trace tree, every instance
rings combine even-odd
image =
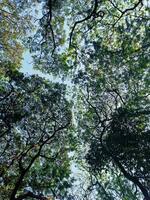
[[[149,163],[149,147],[149,130],[147,130],[146,117],[144,113],[148,114],[150,111],[141,111],[135,112],[131,111],[129,115],[127,111],[122,110],[122,112],[117,113],[117,117],[113,115],[112,121],[106,125],[104,122],[103,126],[101,123],[101,129],[97,130],[97,135],[91,140],[90,149],[87,158],[88,162],[93,166],[93,170],[98,170],[101,172],[106,166],[106,169],[115,165],[114,167],[117,167],[128,180],[133,182],[137,186],[138,186],[141,191],[147,200],[149,197],[149,171],[150,167],[148,163]]]
[[[147,88],[147,79],[142,78],[147,75],[147,68],[138,71],[126,77],[126,81],[122,82],[124,74],[123,69],[119,73],[122,79],[116,79],[118,71],[114,71],[111,75],[105,72],[105,78],[96,81],[92,80],[89,86],[87,86],[87,93],[84,102],[87,103],[88,108],[83,119],[80,124],[84,139],[89,145],[89,151],[86,157],[87,161],[91,165],[92,171],[96,171],[102,173],[109,171],[109,169],[118,170],[130,181],[134,183],[141,191],[145,197],[145,199],[149,199],[149,173],[150,165],[143,162],[149,163],[149,134],[149,116],[150,112],[149,107],[149,94]],[[141,64],[141,63],[136,62],[136,67]],[[130,86],[132,81],[132,89]],[[147,66],[146,62],[144,66]],[[125,70],[128,70],[127,66]],[[133,61],[132,65],[134,65]]]
[[[128,24],[130,30],[126,33],[126,27],[123,25],[115,29],[114,37],[112,37],[112,43],[106,43],[105,39],[100,36],[97,36],[97,42],[94,42],[94,48],[86,62],[86,70],[83,70],[78,73],[75,78],[75,82],[82,85],[82,92],[79,97],[84,103],[84,107],[81,107],[81,113],[83,113],[84,117],[80,117],[81,121],[79,124],[79,133],[81,132],[85,142],[89,151],[86,158],[91,167],[91,171],[98,173],[107,174],[107,171],[113,170],[114,172],[120,170],[123,176],[138,186],[145,197],[145,199],[149,199],[149,173],[150,167],[148,164],[144,164],[143,161],[149,162],[149,120],[149,98],[148,79],[149,73],[148,69],[149,63],[148,55],[149,49],[149,42],[147,29],[145,26],[146,21],[142,19],[138,21],[138,27],[133,18]],[[144,34],[143,38],[138,36],[139,33],[142,34],[142,29],[144,30],[143,34]]]
[[[29,14],[30,12],[28,3],[31,5],[31,2],[21,3],[23,2],[16,0],[2,0],[0,3],[0,58],[1,56],[0,63],[0,76],[5,75],[5,71],[7,71],[7,67],[11,67],[12,71],[13,69],[15,70],[20,68],[22,59],[22,56],[24,49],[23,41],[25,36],[32,30],[33,24],[31,19],[34,18]]]
[[[36,67],[41,70],[50,73],[57,74],[59,73],[67,75],[78,72],[79,66],[82,66],[82,70],[87,71],[89,60],[96,64],[95,62],[95,58],[92,58],[93,51],[96,47],[99,42],[100,43],[110,50],[111,48],[115,50],[122,48],[125,44],[128,36],[129,40],[132,33],[133,28],[140,30],[134,32],[134,40],[132,40],[132,47],[137,48],[143,38],[144,27],[148,22],[148,7],[141,0],[137,1],[106,1],[102,2],[98,0],[93,0],[89,1],[85,0],[76,2],[77,1],[55,1],[55,4],[52,0],[48,0],[43,2],[42,7],[41,7],[43,14],[39,20],[39,24],[35,36],[31,41],[31,50],[33,53],[34,62]],[[140,24],[141,29],[138,29]],[[118,38],[121,36],[121,40]]]
[[[14,62],[8,51],[4,51],[4,43],[2,50],[4,61],[0,63],[3,75],[0,88],[1,92],[1,116],[0,121],[2,145],[1,153],[2,173],[2,198],[7,199],[46,199],[48,194],[56,197],[59,193],[62,199],[76,198],[81,199],[106,199],[141,199],[143,194],[145,199],[149,199],[150,156],[149,147],[150,142],[149,127],[149,50],[149,4],[141,0],[116,1],[84,0],[77,1],[71,0],[64,1],[56,0],[31,0],[27,1],[14,0],[2,2],[7,6],[1,8],[12,13],[10,5],[15,5],[15,22],[26,21],[21,17],[28,16],[30,11],[33,18],[28,20],[36,25],[32,33],[28,35],[29,27],[27,31],[28,40],[23,38],[23,33],[20,38],[15,25],[9,27],[3,11],[3,21],[9,36],[5,39],[11,51],[15,52],[14,43],[18,42],[18,37],[29,48],[34,60],[34,67],[42,71],[68,79],[72,82],[71,89],[73,95],[65,96],[68,92],[62,84],[53,84],[36,76],[26,77],[15,70],[19,66],[21,51],[18,53],[19,57],[14,57]],[[73,160],[85,167],[88,174],[87,179],[84,183],[80,180],[80,189],[74,193],[67,193],[70,186],[70,158],[69,153],[72,149],[77,156],[77,160]],[[71,119],[72,115],[76,129],[72,129]],[[35,11],[37,6],[40,11],[36,16]],[[19,30],[24,30],[19,22]],[[15,32],[15,36],[11,33],[11,29]],[[73,98],[73,103],[68,102]],[[62,167],[58,168],[60,162]]]
[[[133,171],[137,173],[141,173],[142,162],[148,150],[148,145],[139,144],[141,140],[149,142],[149,135],[147,129],[149,123],[148,118],[149,111],[146,115],[145,109],[148,109],[149,96],[149,92],[147,88],[149,72],[148,71],[149,61],[148,57],[149,51],[148,20],[148,8],[143,1],[109,1],[101,2],[96,0],[94,1],[79,1],[81,2],[69,1],[63,2],[61,8],[53,5],[53,1],[46,1],[43,7],[44,14],[40,20],[40,24],[36,37],[35,35],[36,46],[32,45],[32,50],[35,54],[35,63],[36,67],[44,71],[56,74],[60,73],[69,75],[77,86],[77,96],[83,100],[84,104],[80,101],[81,110],[78,114],[79,124],[79,139],[82,143],[84,137],[84,143],[90,146],[88,161],[95,168],[97,165],[100,172],[99,165],[103,166],[107,166],[111,159],[121,171],[125,177],[139,187],[145,198],[149,198],[147,190],[149,184],[147,180],[149,173],[149,165],[142,175],[147,174],[146,178],[138,183],[121,170],[114,159],[123,153],[129,156],[127,160],[126,156],[123,162],[126,169],[134,176]],[[130,148],[121,143],[122,133],[126,133],[126,138],[133,148],[133,153],[129,153]],[[104,130],[104,135],[102,138],[106,147],[112,145],[110,152],[115,153],[112,155],[107,155],[102,146],[101,136]],[[125,118],[121,119],[119,113],[122,109],[125,113]],[[63,34],[66,27],[67,22],[67,32],[65,37]],[[138,159],[137,153],[142,152],[141,158]],[[113,125],[118,123],[114,134]],[[141,187],[139,183],[146,181]],[[85,113],[83,119],[81,113]],[[113,119],[118,113],[117,119]],[[130,117],[130,113],[136,114]],[[126,118],[132,120],[126,122]],[[138,138],[134,142],[134,136]],[[42,38],[39,43],[38,38]],[[63,44],[59,41],[63,39]],[[142,188],[146,189],[146,194]],[[124,131],[121,129],[124,125]],[[133,135],[130,139],[129,135]],[[114,150],[116,146],[117,152]],[[51,51],[48,50],[51,46]],[[58,52],[61,48],[61,53]],[[138,152],[135,151],[138,147]],[[149,162],[149,157],[146,156]],[[141,178],[137,177],[138,181]],[[137,114],[139,112],[144,114]],[[128,147],[128,151],[125,152]]]
[[[0,170],[1,178],[1,198],[3,199],[20,200],[25,198],[38,199],[49,199],[43,196],[51,193],[53,197],[58,195],[61,190],[61,195],[63,195],[71,184],[70,173],[70,159],[68,156],[68,152],[73,148],[70,141],[73,137],[71,133],[66,131],[71,125],[71,117],[70,106],[65,97],[65,85],[53,84],[37,76],[26,77],[22,73],[9,71],[9,79],[1,82],[0,116],[1,136],[0,134],[1,142],[1,147],[0,151],[1,159],[1,166]]]

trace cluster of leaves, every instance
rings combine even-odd
[[[0,3],[0,55],[1,59],[0,60],[0,64],[2,65],[3,62],[10,62],[15,65],[13,66],[16,70],[20,67],[21,63],[23,50],[23,46],[21,43],[21,38],[30,31],[31,27],[30,28],[31,22],[31,17],[28,12],[25,12],[25,8],[20,5],[19,1],[6,0],[2,0]],[[5,74],[5,70],[1,67],[0,71],[0,75],[1,75]]]

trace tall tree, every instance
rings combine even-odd
[[[96,199],[141,199],[143,194],[145,199],[150,199],[150,173],[150,153],[149,116],[150,112],[149,103],[149,37],[149,1],[137,0],[110,0],[106,1],[94,0],[81,0],[77,1],[71,0],[62,1],[58,0],[30,0],[26,1],[16,0],[7,0],[0,3],[1,16],[2,32],[0,40],[2,44],[0,52],[2,59],[0,65],[2,73],[6,76],[1,79],[0,115],[1,139],[1,193],[3,199],[46,199],[48,194],[55,196],[61,193],[61,198],[92,199],[94,194]],[[70,94],[67,101],[65,96],[66,92],[64,85],[50,83],[36,76],[27,77],[14,70],[20,66],[21,50],[19,45],[22,39],[30,49],[34,62],[34,67],[48,73],[71,79],[74,88],[72,90],[74,96]],[[89,173],[87,177],[86,187],[80,187],[81,195],[75,194],[65,195],[70,184],[70,160],[68,152],[77,150],[79,164],[83,165]],[[26,18],[37,26],[27,40],[23,38],[25,27],[22,21],[27,22]],[[70,110],[74,111],[73,116],[77,129],[73,132],[70,124],[71,117]],[[68,103],[73,96],[74,98],[73,105]],[[37,7],[40,11],[36,16],[35,11]],[[12,18],[17,23],[11,25]],[[74,141],[76,135],[79,142]],[[29,12],[33,17],[31,21]],[[78,144],[77,149],[74,148]]]
[[[68,153],[73,149],[72,142],[73,137],[70,130],[68,133],[67,130],[71,125],[71,115],[70,106],[65,97],[65,85],[53,84],[36,76],[27,77],[20,73],[16,72],[9,72],[9,80],[1,82],[0,117],[1,134],[0,137],[1,143],[0,154],[1,160],[0,158],[1,165],[0,169],[1,181],[1,198],[4,199],[19,200],[27,198],[36,199],[48,199],[47,194],[55,197],[61,193],[62,197],[71,183],[70,174],[70,159]]]
[[[113,34],[111,28],[109,33],[104,33],[101,35],[97,34],[97,41],[92,42],[94,49],[90,45],[88,54],[81,54],[85,56],[85,68],[82,68],[77,74],[74,80],[82,86],[80,97],[80,104],[84,103],[80,110],[80,114],[83,113],[84,117],[79,115],[78,116],[81,120],[79,123],[79,133],[82,133],[85,142],[84,143],[89,150],[86,159],[89,164],[91,171],[103,175],[98,177],[100,178],[110,173],[109,171],[112,170],[118,175],[118,169],[121,173],[120,180],[122,175],[136,187],[132,190],[135,192],[137,187],[140,192],[144,195],[145,199],[150,199],[149,182],[149,175],[150,167],[148,163],[150,159],[149,154],[149,146],[150,142],[149,129],[149,87],[148,89],[149,81],[149,31],[147,25],[148,21],[147,17],[136,17],[128,16],[125,21],[120,24],[115,28]],[[112,192],[112,197],[114,193]]]

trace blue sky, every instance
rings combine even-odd
[[[43,73],[39,70],[34,69],[33,66],[33,62],[32,57],[29,51],[27,50],[26,50],[23,55],[22,67],[21,67],[20,71],[28,75],[32,75],[35,74],[39,75],[39,76],[47,79],[53,82],[57,82],[67,84],[69,86],[73,85],[71,84],[71,80],[68,79],[64,81],[60,80],[62,79],[58,77],[55,77],[47,73]]]
[[[26,74],[30,75],[35,74],[39,75],[39,76],[50,80],[54,82],[58,82],[62,82],[61,79],[57,78],[57,80],[58,81],[54,81],[56,80],[56,78],[54,79],[55,78],[51,75],[46,73],[43,73],[39,70],[34,69],[33,66],[33,62],[32,57],[28,50],[26,50],[23,55],[22,67],[21,67],[20,71]]]

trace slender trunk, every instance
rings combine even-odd
[[[24,177],[29,170],[32,165],[38,156],[39,156],[42,146],[41,146],[38,152],[32,159],[30,163],[27,168],[22,171],[19,178],[18,179],[15,185],[15,187],[12,192],[10,199],[11,200],[15,200],[16,198],[15,197],[20,186],[24,178]]]
[[[145,200],[150,200],[150,196],[147,190],[141,183],[142,182],[139,182],[138,178],[135,177],[129,174],[124,168],[121,164],[116,157],[113,156],[113,159],[114,161],[121,171],[126,178],[131,181],[136,185],[138,186],[145,198]]]
[[[148,191],[142,184],[138,179],[138,178],[133,176],[127,172],[119,161],[118,158],[111,153],[109,151],[103,144],[102,141],[102,135],[101,138],[101,143],[102,147],[106,154],[112,158],[114,162],[119,168],[121,172],[122,172],[125,177],[126,178],[131,181],[137,186],[138,186],[138,187],[141,191],[145,199],[146,200],[150,200],[150,195]]]
[[[22,172],[18,180],[15,185],[15,188],[14,188],[10,197],[10,200],[15,200],[16,199],[15,196],[18,190],[18,188],[19,188],[26,173],[26,171]]]

